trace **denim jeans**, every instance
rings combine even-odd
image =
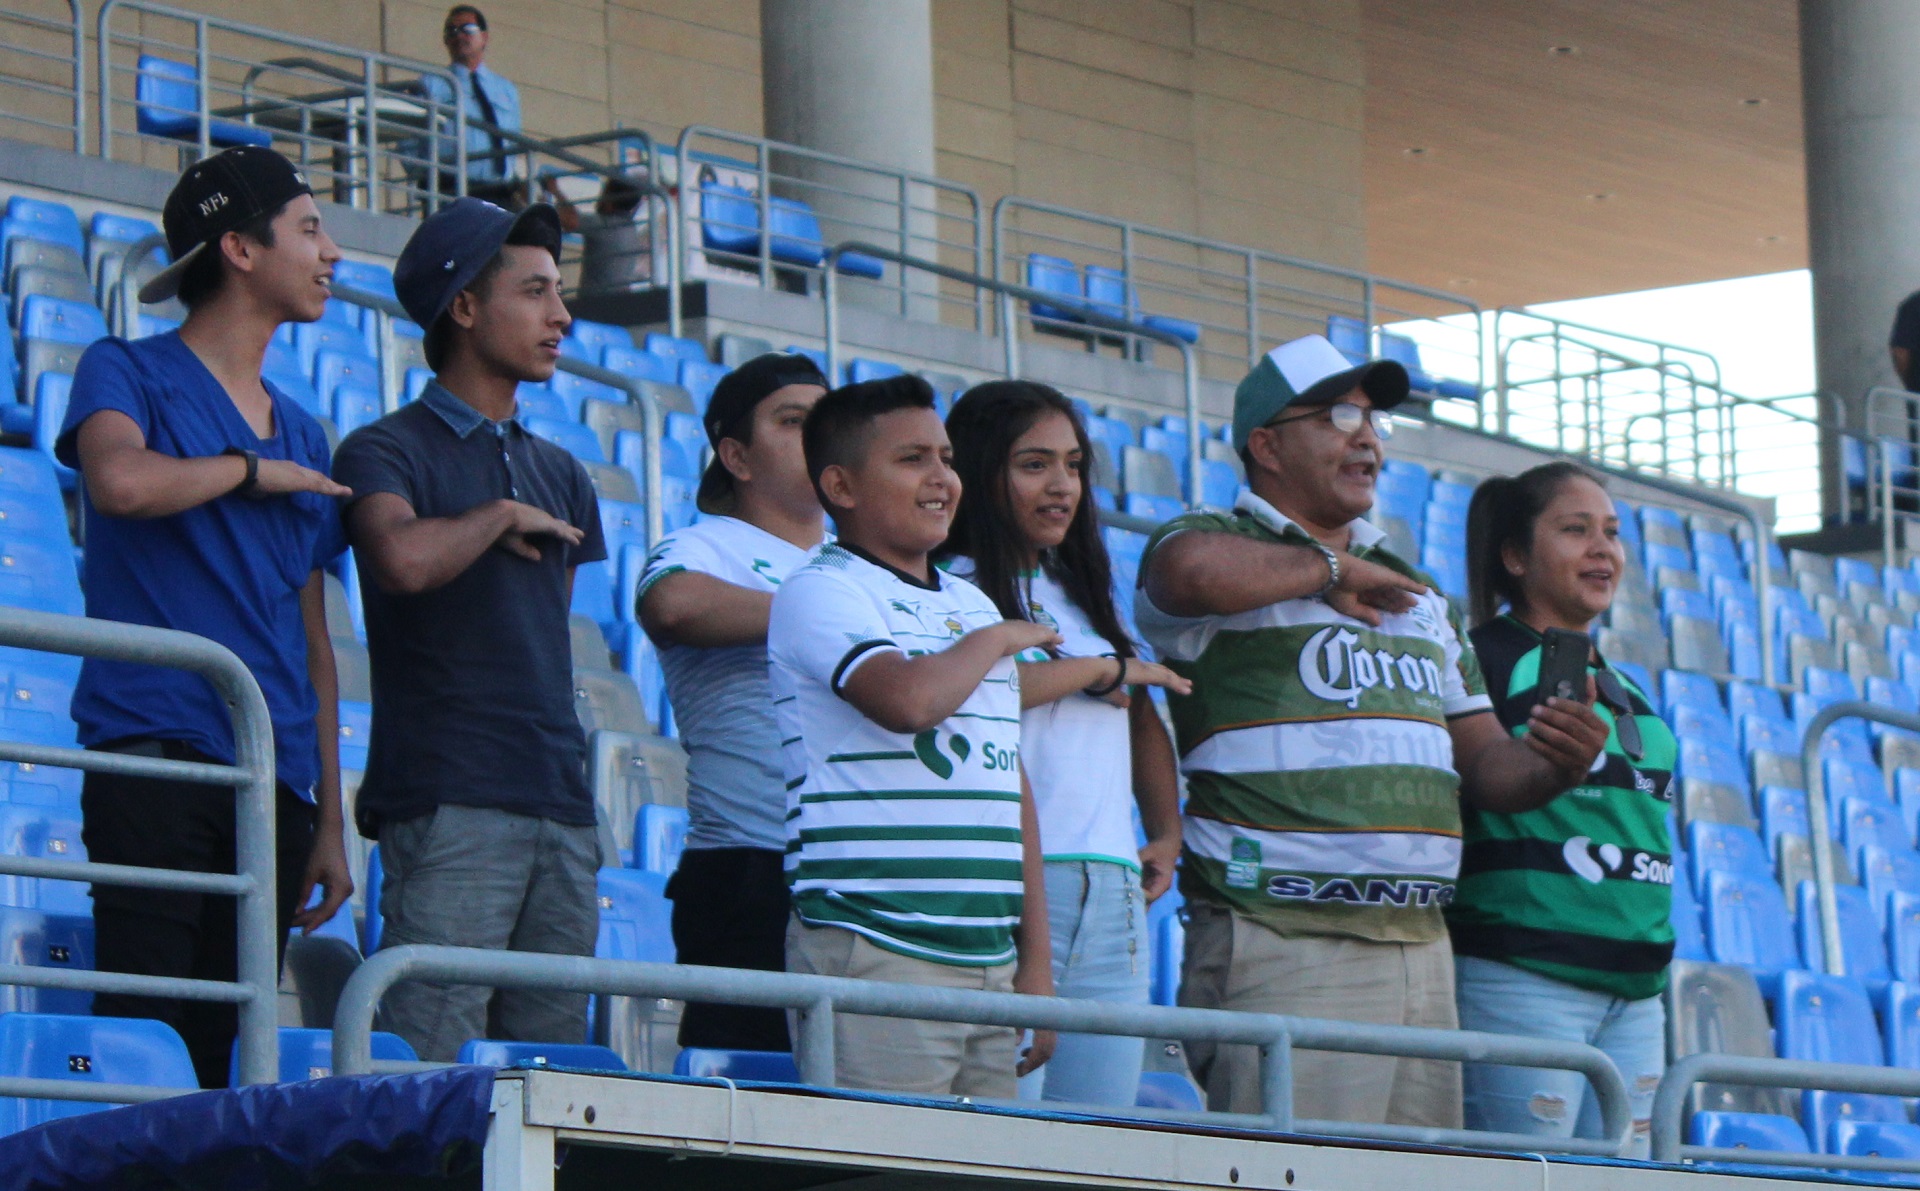
[[[1585,1043],[1604,1051],[1619,1069],[1627,1087],[1633,1123],[1633,1156],[1647,1156],[1651,1104],[1665,1065],[1665,1014],[1661,997],[1627,1000],[1585,989],[1505,963],[1476,957],[1456,956],[1456,984],[1461,1028]],[[1583,1075],[1563,1071],[1469,1063],[1464,1069],[1464,1114],[1467,1127],[1538,1136],[1600,1138],[1599,1108]]]
[[[1044,867],[1056,995],[1140,1005],[1148,1003],[1150,969],[1146,923],[1146,903],[1136,870],[1108,861],[1049,860]],[[1021,1081],[1020,1095],[1024,1099],[1131,1106],[1136,1100],[1144,1053],[1143,1039],[1112,1036],[1061,1034],[1053,1057],[1041,1070]]]

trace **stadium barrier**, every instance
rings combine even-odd
[[[1920,733],[1920,716],[1863,701],[1839,701],[1822,709],[1808,722],[1801,757],[1807,781],[1807,807],[1825,971],[1839,977],[1847,974],[1834,888],[1836,879],[1831,852],[1832,822],[1829,816],[1825,771],[1820,758],[1820,740],[1831,726],[1842,719],[1856,718]],[[1900,1095],[1920,1095],[1920,1087]]]
[[[1017,195],[1006,195],[995,202],[991,218],[993,278],[1004,281],[1030,252],[1058,254],[1077,264],[1116,271],[1132,322],[1127,333],[1139,336],[1138,317],[1147,312],[1190,319],[1202,330],[1200,351],[1217,364],[1221,375],[1235,380],[1273,344],[1309,333],[1328,334],[1330,316],[1360,320],[1369,354],[1382,355],[1378,324],[1404,320],[1467,316],[1471,323],[1433,322],[1421,348],[1441,351],[1441,372],[1473,381],[1475,389],[1485,390],[1482,307],[1470,297],[1307,259],[1093,213]],[[1049,293],[1044,303],[1065,307],[1060,295]],[[1206,345],[1228,343],[1239,351]]]
[[[246,666],[228,648],[195,634],[0,606],[0,646],[185,669],[206,679],[226,703],[233,718],[236,764],[229,766],[0,740],[0,761],[232,787],[237,791],[235,876],[21,856],[0,856],[0,874],[238,897],[238,981],[225,982],[0,964],[0,984],[235,1003],[239,1006],[238,1073],[242,1085],[278,1081],[275,829],[276,775],[272,724],[262,692]],[[184,1091],[25,1078],[0,1078],[0,1096],[126,1103],[163,1098]]]
[[[1012,309],[1014,300],[1038,301],[1075,309],[1086,325],[1153,340],[1178,348],[1183,360],[1184,412],[1187,422],[1187,502],[1190,507],[1200,506],[1202,453],[1196,353],[1194,347],[1178,335],[1107,314],[1087,299],[1075,300],[855,240],[835,245],[825,256],[823,299],[824,334],[829,375],[836,375],[839,367],[839,313],[836,263],[845,255],[860,255],[891,262],[905,270],[921,271],[969,286],[978,294],[993,293],[1000,297],[1004,369],[1009,378],[1020,377],[1018,325]]]
[[[1920,1096],[1920,1070],[1742,1056],[1722,1053],[1698,1053],[1678,1060],[1667,1070],[1657,1090],[1651,1116],[1651,1158],[1657,1162],[1729,1162],[1747,1165],[1811,1168],[1812,1172],[1920,1172],[1920,1159],[1824,1153],[1797,1153],[1682,1144],[1691,1087],[1701,1082],[1775,1088],[1815,1089],[1909,1097]],[[1906,1180],[1874,1179],[1868,1182],[1906,1184]],[[1825,1148],[1816,1138],[1816,1150]]]
[[[783,1008],[796,1012],[795,1053],[804,1071],[834,1072],[834,1013],[843,1013],[1146,1038],[1176,1038],[1258,1046],[1261,1053],[1261,1113],[1236,1114],[1083,1106],[1104,1114],[1410,1143],[1618,1156],[1628,1143],[1632,1117],[1623,1079],[1603,1051],[1583,1044],[1493,1034],[1202,1009],[1136,1005],[796,974],[408,944],[378,951],[357,969],[342,991],[334,1020],[333,1069],[339,1075],[365,1075],[388,1068],[371,1057],[372,1020],[381,998],[396,982],[413,980]],[[1586,1076],[1596,1093],[1605,1139],[1557,1139],[1476,1131],[1299,1119],[1293,1113],[1292,1053],[1295,1047],[1348,1053],[1493,1063],[1574,1071]]]

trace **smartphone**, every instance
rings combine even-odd
[[[1585,697],[1591,642],[1589,635],[1550,627],[1542,634],[1536,702],[1542,703],[1553,697],[1581,700]]]

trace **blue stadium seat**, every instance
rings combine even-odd
[[[1841,884],[1834,888],[1844,961],[1849,978],[1873,987],[1882,986],[1893,977],[1887,961],[1882,925],[1874,911],[1866,891],[1859,886]],[[1816,970],[1824,966],[1819,912],[1813,880],[1801,880],[1796,895],[1798,916],[1795,922],[1803,963]],[[1865,1061],[1849,1059],[1833,1061]]]
[[[672,1074],[694,1078],[799,1084],[801,1078],[790,1052],[732,1050],[708,1048],[683,1048],[676,1057]]]
[[[598,502],[603,535],[609,558],[618,559],[623,546],[636,545],[644,548],[646,544],[646,522],[644,504],[603,499]],[[630,618],[630,609],[621,609],[622,614]]]
[[[1724,738],[1732,731],[1731,726],[1724,713],[1715,708],[1701,706],[1689,703],[1682,703],[1670,710],[1666,717],[1669,725],[1677,734],[1697,738]]]
[[[336,262],[333,267],[333,280],[335,284],[390,298],[396,298],[394,278],[391,269],[381,264],[343,259]]]
[[[310,413],[323,416],[332,404],[338,389],[343,386],[379,391],[384,383],[380,364],[370,356],[361,353],[322,349],[315,354],[311,389],[304,393],[289,392],[288,396],[305,405]]]
[[[666,874],[636,869],[601,868],[597,877],[602,929],[596,955],[606,958],[668,963],[674,962],[675,952],[671,935],[671,904],[665,896]]]
[[[1801,1092],[1801,1120],[1807,1135],[1814,1143],[1816,1152],[1834,1153],[1833,1142],[1837,1131],[1861,1124],[1898,1125],[1910,1128],[1906,1111],[1897,1097],[1814,1089]]]
[[[89,303],[78,302],[42,294],[31,294],[24,300],[18,332],[22,341],[33,339],[70,344],[87,345],[109,334],[103,315],[98,308]]]
[[[689,824],[685,807],[656,804],[642,804],[637,810],[633,827],[633,868],[668,875],[675,871],[684,848]]]
[[[1672,899],[1670,922],[1675,934],[1675,959],[1706,961],[1711,958],[1706,942],[1701,909],[1694,893],[1685,853],[1677,850],[1672,855],[1673,870]]]
[[[1147,518],[1157,522],[1165,522],[1179,516],[1186,511],[1185,506],[1179,499],[1173,497],[1128,493],[1123,501],[1123,511],[1132,516]]]
[[[601,628],[611,646],[616,650],[623,645],[627,632],[627,625],[614,606],[615,594],[613,569],[607,561],[601,560],[578,565],[575,569],[570,609],[571,614],[585,616],[595,621]]]
[[[1916,694],[1915,689],[1904,681],[1873,676],[1868,676],[1865,683],[1865,694],[1867,701],[1911,714],[1920,709],[1920,694]],[[1869,729],[1884,729],[1886,725],[1872,724]],[[1890,630],[1898,626],[1888,626]]]
[[[578,419],[582,413],[587,400],[601,400],[623,405],[629,402],[628,394],[621,389],[568,372],[556,371],[547,386],[565,402],[571,418]]]
[[[1669,716],[1682,704],[1718,711],[1723,717],[1727,714],[1722,702],[1719,686],[1711,676],[1694,672],[1668,669],[1660,672],[1659,679],[1662,702]]]
[[[1121,420],[1100,415],[1092,415],[1083,419],[1090,441],[1106,443],[1117,465],[1123,450],[1126,446],[1139,445],[1133,428]]]
[[[1761,788],[1758,799],[1761,834],[1766,844],[1769,855],[1778,856],[1778,839],[1783,835],[1795,835],[1810,839],[1810,826],[1805,792],[1796,788],[1778,785],[1766,785]]]
[[[578,422],[556,420],[538,417],[525,417],[522,423],[529,432],[556,443],[584,462],[603,463],[607,462],[598,437],[590,428]]]
[[[1686,828],[1687,853],[1694,870],[1695,892],[1704,895],[1708,875],[1718,872],[1739,874],[1758,881],[1772,880],[1773,867],[1761,838],[1754,832],[1744,827],[1726,823],[1692,822]]]
[[[820,223],[809,204],[801,200],[775,195],[768,202],[769,253],[775,261],[812,268],[820,266],[825,256],[826,248]],[[846,253],[839,258],[836,268],[839,273],[875,279],[882,276],[884,269],[879,260],[857,253]]]
[[[1885,904],[1887,949],[1895,980],[1911,984],[1920,990],[1920,893],[1897,888],[1888,893]],[[1914,1042],[1914,1066],[1920,1067],[1920,1031],[1916,1031]]]
[[[1773,1008],[1779,1056],[1809,1061],[1880,1065],[1884,1056],[1884,1046],[1876,1031],[1873,1010],[1865,988],[1857,980],[1811,971],[1789,971],[1782,977]]]
[[[904,375],[906,370],[898,364],[859,357],[853,357],[847,365],[849,383],[860,383]]]
[[[1435,393],[1437,389],[1436,381],[1422,366],[1417,343],[1410,337],[1383,329],[1379,334],[1380,353],[1382,358],[1389,359],[1401,364],[1407,370],[1412,390],[1416,392]]]
[[[75,971],[94,969],[94,927],[90,913],[59,913],[0,904],[0,963]],[[91,992],[0,984],[0,1013],[88,1014],[91,1009]]]
[[[1206,1106],[1199,1090],[1192,1080],[1176,1072],[1168,1071],[1147,1071],[1142,1073],[1135,1100],[1135,1106],[1162,1109],[1196,1112],[1204,1111]]]
[[[547,385],[536,385],[523,382],[516,388],[516,412],[524,426],[527,419],[537,419],[556,422],[578,422],[578,411],[573,409]]]
[[[1862,847],[1875,846],[1893,851],[1906,851],[1912,849],[1912,840],[1896,808],[1889,802],[1881,798],[1849,797],[1841,800],[1835,808],[1839,836],[1849,855],[1857,853]]]
[[[9,197],[4,210],[4,217],[11,230],[4,238],[11,239],[14,234],[25,234],[71,248],[76,255],[84,256],[85,244],[77,214],[66,203],[19,194]]]
[[[73,805],[48,807],[0,803],[0,855],[23,856],[54,860],[82,861],[86,859],[78,807]],[[78,882],[25,876],[0,875],[0,904],[87,915],[91,908],[86,885]]]
[[[1859,699],[1859,692],[1851,676],[1847,672],[1809,665],[1801,676],[1805,692],[1823,706],[1835,702]]]
[[[604,348],[599,363],[603,367],[626,376],[667,384],[678,383],[679,360],[645,351],[630,345],[624,346],[614,345]]]
[[[609,347],[633,348],[634,343],[631,335],[624,327],[582,319],[574,319],[567,334],[589,350],[583,358],[588,361],[598,363],[603,360],[605,349]]]
[[[1352,363],[1357,364],[1372,356],[1371,337],[1367,323],[1359,318],[1341,315],[1328,315],[1325,335],[1333,346]]]
[[[617,1053],[605,1046],[579,1042],[571,1043],[506,1041],[490,1039],[471,1039],[462,1044],[455,1062],[502,1068],[531,1065],[561,1067],[581,1070],[625,1072],[631,1070]]]
[[[1778,692],[1754,682],[1737,680],[1728,684],[1727,697],[1729,712],[1736,720],[1745,715],[1752,714],[1783,723],[1791,723]]]
[[[1696,779],[1730,786],[1750,794],[1750,783],[1746,768],[1731,744],[1715,738],[1701,739],[1690,737],[1681,737],[1677,774],[1683,780]]]
[[[645,351],[659,357],[676,361],[688,361],[708,362],[710,358],[706,347],[698,341],[683,337],[676,337],[660,332],[649,332],[645,337],[643,345]]]
[[[1833,1123],[1824,1152],[1840,1155],[1892,1158],[1920,1161],[1920,1127],[1902,1121],[1838,1120]],[[1859,1171],[1837,1172],[1849,1181],[1894,1186],[1920,1186],[1920,1176]]]
[[[760,216],[758,200],[751,190],[714,181],[704,181],[698,187],[703,247],[709,251],[737,255],[759,255]]]
[[[1041,253],[1029,253],[1027,260],[1026,283],[1029,288],[1076,300],[1084,297],[1084,283],[1078,266],[1068,259]],[[1080,321],[1080,310],[1077,304],[1062,307],[1049,303],[1033,302],[1030,306],[1031,314],[1037,319],[1063,321]]]
[[[199,1085],[184,1043],[171,1027],[154,1020],[49,1014],[11,1013],[0,1015],[0,1074],[15,1077],[195,1090]],[[45,1122],[109,1109],[108,1103],[0,1098],[0,1135],[10,1134]]]
[[[713,391],[730,370],[723,365],[702,360],[679,360],[677,368],[677,383],[688,391],[693,400],[696,410],[704,414]]]
[[[1243,486],[1238,475],[1229,463],[1216,459],[1203,459],[1202,464],[1200,497],[1203,505],[1218,509],[1229,509],[1234,505]]]
[[[365,869],[365,887],[361,894],[364,916],[361,945],[362,954],[370,956],[381,947],[384,922],[381,906],[383,887],[383,868],[378,843],[369,846]]]
[[[1686,537],[1687,533],[1684,517],[1676,510],[1658,505],[1643,505],[1639,510],[1640,524],[1644,530],[1650,531],[1657,527]]]
[[[343,437],[383,416],[379,388],[350,383],[341,385],[334,390],[331,415],[337,428]]]
[[[372,709],[369,702],[342,699],[339,703],[339,763],[342,768],[365,771],[367,767]]]
[[[1665,588],[1660,593],[1660,609],[1663,619],[1671,625],[1671,619],[1676,616],[1688,616],[1711,622],[1717,622],[1717,611],[1710,597],[1703,591],[1680,588]]]
[[[1742,873],[1710,872],[1705,879],[1702,906],[1709,950],[1716,962],[1740,964],[1756,969],[1764,984],[1781,970],[1799,968],[1801,961],[1797,946],[1782,925],[1790,920],[1784,897],[1770,876],[1763,879]]]
[[[1834,558],[1834,572],[1836,584],[1844,591],[1849,583],[1859,583],[1869,587],[1877,588],[1881,586],[1880,568],[1871,562],[1842,555]]]
[[[338,321],[323,319],[315,322],[291,324],[290,344],[295,370],[315,380],[316,362],[321,352],[328,351],[366,358],[368,353],[364,337],[357,326],[348,326]],[[269,356],[269,366],[263,370],[270,372],[288,370],[283,358]]]
[[[136,104],[136,127],[141,134],[185,141],[198,140],[201,82],[195,65],[143,53],[137,59]],[[271,146],[272,138],[268,129],[229,120],[209,120],[208,142],[217,149],[238,145]]]
[[[0,540],[0,602],[34,610],[76,615],[83,615],[83,606],[72,548],[69,544],[9,536]]]
[[[1694,570],[1690,553],[1683,548],[1646,541],[1642,547],[1642,560],[1645,570],[1651,575],[1662,567],[1690,573]]]
[[[290,1083],[327,1078],[333,1075],[332,1033],[330,1029],[281,1026],[278,1030],[279,1054],[279,1082]],[[383,1031],[373,1031],[370,1036],[371,1057],[376,1060],[416,1062],[419,1057],[410,1044],[398,1035]],[[230,1086],[239,1086],[237,1048],[229,1069]]]
[[[69,714],[69,705],[75,683],[63,666],[52,662],[48,655],[35,656],[28,654],[18,664],[8,665],[0,658],[0,683],[6,684],[0,692],[0,738],[33,743],[71,746],[75,741],[75,725]]]
[[[1694,1113],[1689,1124],[1687,1141],[1691,1145],[1718,1148],[1754,1150],[1758,1154],[1768,1152],[1808,1154],[1813,1152],[1800,1123],[1788,1117],[1759,1113],[1706,1111]],[[1729,1173],[1746,1172],[1804,1175],[1805,1168],[1777,1167],[1743,1163],[1697,1162],[1695,1168]]]

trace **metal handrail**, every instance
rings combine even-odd
[[[771,252],[773,236],[770,217],[775,179],[770,160],[774,154],[868,174],[897,183],[898,235],[902,254],[915,238],[910,219],[915,212],[930,215],[935,219],[960,217],[942,215],[937,208],[915,208],[909,197],[914,185],[962,197],[970,209],[971,245],[955,245],[970,248],[975,275],[984,270],[986,249],[981,200],[975,188],[938,176],[846,157],[801,145],[781,142],[695,123],[683,129],[677,139],[675,153],[678,185],[685,191],[702,192],[692,143],[698,136],[752,148],[758,184],[754,202],[758,211],[758,268],[761,288],[772,288],[775,265]],[[695,231],[689,222],[680,235],[681,276],[687,276],[685,255],[690,253]],[[975,295],[975,331],[984,331],[984,309],[979,295]],[[903,280],[901,287],[901,315],[907,315],[911,299]],[[878,204],[890,201],[866,195],[855,196]],[[682,204],[682,218],[690,220],[690,206]],[[818,185],[804,179],[791,179],[803,185]],[[701,219],[707,218],[702,198]],[[828,276],[833,271],[822,262]]]
[[[0,740],[0,760],[138,777],[229,786],[236,788],[236,875],[199,873],[46,858],[0,857],[0,873],[152,889],[176,889],[238,897],[236,981],[232,983],[0,964],[0,984],[237,1003],[239,1008],[238,1073],[242,1085],[278,1080],[278,989],[275,824],[276,775],[272,721],[260,688],[245,664],[224,645],[186,632],[0,606],[0,646],[169,667],[196,673],[208,681],[233,715],[236,764],[228,766]],[[0,1078],[0,1095],[91,1100],[143,1101],[178,1092],[151,1088],[137,1095],[58,1080]]]
[[[837,264],[848,253],[889,261],[905,269],[914,269],[974,287],[976,293],[994,293],[1000,296],[1005,371],[1009,378],[1019,378],[1018,325],[1011,306],[1014,300],[1047,303],[1078,310],[1086,325],[1155,340],[1177,348],[1182,354],[1188,453],[1187,504],[1197,507],[1201,502],[1201,448],[1197,361],[1193,346],[1175,335],[1106,314],[1089,301],[1056,295],[857,241],[848,241],[830,248],[823,261],[824,336],[830,376],[837,376],[839,365]]]
[[[79,0],[64,0],[70,19],[64,24],[71,34],[72,150],[75,154],[84,154],[86,117],[85,42],[84,14]],[[50,18],[13,10],[0,10],[0,19],[12,18],[26,24],[51,30],[60,27],[62,23]],[[54,60],[54,54],[37,51],[28,51],[19,46],[7,46],[8,50],[17,51],[42,60]],[[53,122],[9,113],[14,118],[45,127],[58,127]],[[25,86],[29,85],[23,78],[8,78],[7,82]],[[45,84],[44,91],[51,92],[57,90],[52,84]]]
[[[1624,1083],[1612,1060],[1593,1046],[1547,1039],[1218,1010],[1139,1005],[798,974],[436,946],[407,945],[378,951],[354,972],[341,992],[333,1025],[332,1058],[336,1075],[361,1075],[380,1069],[370,1053],[373,1018],[381,998],[396,982],[415,980],[756,1006],[796,1010],[795,1055],[803,1070],[831,1085],[836,1067],[833,1018],[836,1012],[1142,1038],[1182,1038],[1259,1046],[1261,1053],[1260,1114],[1176,1113],[1129,1109],[1128,1114],[1439,1145],[1473,1145],[1613,1156],[1624,1152],[1632,1117]],[[1296,1119],[1292,1105],[1292,1052],[1295,1048],[1573,1070],[1589,1079],[1603,1120],[1603,1139],[1554,1139],[1473,1131]]]
[[[1828,974],[1845,975],[1845,960],[1839,928],[1837,905],[1834,891],[1836,876],[1829,851],[1832,838],[1824,776],[1819,753],[1820,739],[1831,725],[1843,719],[1858,718],[1920,733],[1920,716],[1861,701],[1840,701],[1820,710],[1808,723],[1801,754],[1807,785],[1809,829],[1822,938],[1822,955]]]
[[[1666,1070],[1655,1094],[1650,1123],[1651,1158],[1657,1162],[1708,1161],[1853,1171],[1920,1171],[1920,1159],[1838,1155],[1827,1153],[1799,1154],[1683,1144],[1682,1131],[1690,1091],[1695,1084],[1705,1082],[1772,1088],[1816,1089],[1912,1097],[1920,1094],[1920,1072],[1902,1068],[1814,1062],[1702,1052],[1679,1059]]]
[[[1913,413],[1916,403],[1920,403],[1920,394],[1901,388],[1875,385],[1866,392],[1866,439],[1870,452],[1869,484],[1878,479],[1878,499],[1868,502],[1881,519],[1883,567],[1892,568],[1896,560],[1896,519],[1912,521],[1920,517],[1920,513],[1896,509],[1896,491],[1915,492],[1911,487],[1897,490],[1894,481],[1894,460],[1888,448],[1889,441],[1898,442],[1906,447],[1910,456],[1920,455],[1920,444],[1914,440],[1920,435],[1920,420]],[[1883,412],[1890,404],[1897,404],[1903,411],[1890,416]],[[1877,456],[1878,468],[1871,466]]]
[[[1473,315],[1480,347],[1474,354],[1477,387],[1485,389],[1484,329],[1481,306],[1471,297],[1327,263],[1131,221],[1010,194],[995,201],[991,219],[994,280],[1004,280],[1005,263],[1013,251],[1010,241],[1016,233],[1061,242],[1065,237],[1008,227],[1008,214],[1023,210],[1107,228],[1120,232],[1122,269],[1131,306],[1137,256],[1134,244],[1137,239],[1151,239],[1241,258],[1245,269],[1237,274],[1195,268],[1191,271],[1211,275],[1244,288],[1245,326],[1231,329],[1247,339],[1247,366],[1256,365],[1262,352],[1259,264],[1268,264],[1350,282],[1362,288],[1357,312],[1372,334],[1376,328],[1378,291],[1383,288],[1459,307],[1459,313]],[[1327,301],[1340,301],[1336,296],[1302,291],[1302,296]],[[1171,287],[1161,287],[1170,293],[1182,292]],[[1044,301],[1057,302],[1051,295]]]
[[[374,83],[375,66],[403,71],[419,76],[434,75],[444,78],[452,89],[456,172],[463,187],[466,173],[466,101],[449,67],[376,51],[364,50],[146,0],[104,0],[96,18],[100,137],[99,156],[113,158],[113,78],[112,51],[116,42],[110,20],[121,9],[144,15],[173,19],[193,26],[198,101],[199,153],[203,158],[211,152],[210,136],[212,80],[210,76],[209,30],[228,32],[359,62],[362,70],[353,80],[364,88],[368,100],[364,117],[368,124],[368,170],[370,186],[377,180],[377,114],[373,100],[375,93],[389,89]],[[133,46],[145,44],[147,38],[131,38]]]
[[[655,395],[639,380],[600,366],[562,356],[557,362],[557,369],[618,389],[627,394],[629,402],[641,407],[645,424],[646,447],[642,487],[644,502],[646,544],[650,549],[664,534],[664,511],[661,506],[662,480],[659,463],[660,445],[664,437],[664,414]],[[332,296],[342,301],[374,311],[379,321],[377,338],[382,348],[381,366],[384,374],[390,369],[391,319],[406,317],[406,311],[394,299],[348,287],[334,287]],[[390,382],[387,392],[389,398],[398,391]]]

